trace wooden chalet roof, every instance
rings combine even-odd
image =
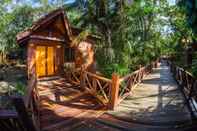
[[[77,36],[84,30],[75,27],[71,27],[69,22],[68,19],[64,13],[64,10],[62,9],[58,9],[56,10],[55,10],[46,15],[41,18],[36,22],[32,25],[33,26],[29,28],[22,32],[19,32],[16,37],[17,41],[18,44],[22,44],[26,42],[25,41],[29,39],[33,32],[34,32],[51,21],[58,16],[61,16],[63,22],[65,26],[65,29],[67,33],[68,40],[71,41],[72,41],[72,38]],[[96,40],[101,39],[98,36],[94,35],[88,35],[88,37],[87,38],[92,40]]]
[[[69,23],[67,17],[65,17],[63,9],[58,9],[56,10],[55,10],[46,15],[41,18],[36,22],[29,28],[22,32],[18,33],[16,37],[17,41],[18,44],[22,44],[23,43],[28,39],[30,38],[31,34],[37,30],[41,27],[45,25],[47,23],[51,21],[56,17],[59,16],[61,17],[63,22],[65,25],[65,27],[67,34],[68,39],[71,40],[71,31]]]

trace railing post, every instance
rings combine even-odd
[[[81,71],[80,76],[80,87],[81,89],[85,89],[85,85],[86,87],[85,82],[85,77],[86,73],[85,75],[86,72],[85,71]]]
[[[110,95],[109,108],[112,110],[114,110],[116,105],[118,104],[119,95],[119,91],[120,83],[119,75],[118,75],[114,73],[112,75],[112,83]]]
[[[30,116],[29,116],[24,103],[23,99],[20,97],[14,96],[16,97],[12,97],[12,100],[18,114],[20,119],[22,122],[24,127],[29,131],[36,131],[36,129],[33,123],[32,119],[30,119]]]
[[[141,71],[143,71],[141,69],[142,67],[140,63],[139,70],[139,75],[138,82],[141,82],[142,76],[143,75]]]

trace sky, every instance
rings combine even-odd
[[[169,4],[171,5],[175,5],[176,1],[177,0],[168,0]]]

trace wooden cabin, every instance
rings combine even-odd
[[[67,18],[63,10],[59,9],[48,14],[40,19],[30,28],[22,32],[17,35],[17,41],[19,45],[27,49],[27,61],[28,77],[36,74],[37,77],[43,77],[54,76],[63,74],[63,70],[65,63],[73,63],[75,67],[82,68],[88,70],[94,70],[92,66],[94,62],[94,45],[95,41],[94,37],[90,36],[83,40],[79,42],[76,46],[72,47],[72,40],[80,34],[81,30],[71,27]]]

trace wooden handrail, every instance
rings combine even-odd
[[[97,78],[95,79],[104,80],[102,81],[110,82],[111,84],[112,80],[109,79],[98,75],[96,74],[94,74],[90,72],[85,71],[85,73],[86,73],[92,77]]]
[[[27,131],[36,131],[36,129],[33,123],[32,118],[31,120],[26,109],[23,99],[20,97],[12,97],[12,100],[18,114],[18,116],[22,122],[24,127],[27,129],[29,130]]]
[[[40,112],[39,105],[40,101],[37,89],[37,76],[35,72],[34,74],[33,74],[29,77],[28,84],[28,88],[27,86],[26,92],[24,98],[24,104],[27,110],[30,111],[31,115],[31,119],[33,122],[33,126],[34,126],[36,130],[40,130],[40,114],[39,110]]]
[[[139,69],[121,78],[120,77],[120,82],[122,82],[132,76],[140,72],[140,70],[142,70],[146,68],[144,67],[143,67]]]
[[[191,114],[193,117],[197,117],[193,112],[193,108],[197,113],[197,108],[193,102],[197,103],[197,79],[190,73],[182,68],[175,65],[175,64],[168,60],[167,62],[170,66],[171,68],[171,72],[172,72],[174,77],[178,84],[181,88],[181,90],[183,93],[186,99],[187,104],[191,112]]]
[[[108,106],[110,99],[110,93],[112,85],[112,80],[105,78],[96,74],[94,74],[90,72],[86,71],[82,71],[81,73],[80,80],[80,87],[84,89],[92,95],[97,98],[98,101],[102,104]]]
[[[32,94],[35,87],[36,89],[37,80],[36,76],[34,76],[30,77],[30,80],[28,82],[28,86],[26,92],[26,94],[24,98],[25,105],[28,109],[31,100],[32,98]]]
[[[121,85],[119,92],[120,90],[119,94],[118,103],[119,103],[123,100],[129,95],[130,95],[133,88],[135,87],[140,83],[144,76],[153,71],[152,70],[153,67],[157,67],[158,61],[159,60],[155,60],[157,61],[151,62],[152,63],[143,67],[141,67],[137,70],[133,72],[132,73],[125,76],[121,78],[120,79],[120,87]],[[121,83],[126,83],[122,85],[124,86],[122,86]]]
[[[0,110],[0,119],[11,118],[18,118],[18,113],[16,111],[10,110]]]

